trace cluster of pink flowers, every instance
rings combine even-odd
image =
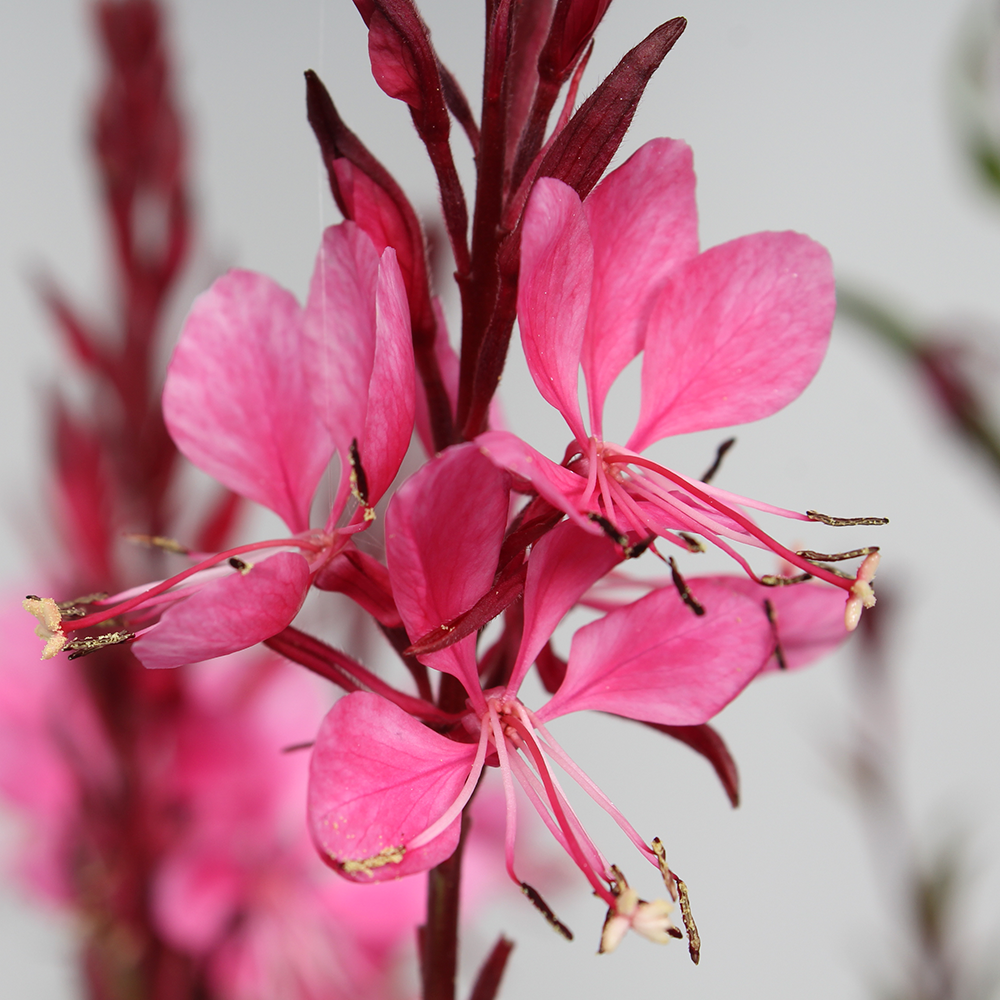
[[[322,721],[311,752],[307,823],[321,858],[342,877],[368,887],[446,864],[461,843],[464,813],[487,767],[500,770],[506,803],[505,864],[509,876],[560,932],[569,932],[518,871],[516,784],[606,908],[601,951],[612,950],[629,928],[659,943],[684,934],[671,920],[678,898],[693,958],[699,947],[684,888],[658,839],[638,832],[556,742],[548,723],[573,711],[601,710],[652,725],[706,753],[724,776],[731,761],[707,722],[763,671],[801,666],[838,643],[873,601],[876,548],[829,554],[793,551],[760,528],[749,511],[830,524],[879,522],[790,511],[733,494],[650,461],[641,452],[666,436],[757,420],[789,404],[811,381],[825,352],[834,312],[834,280],[827,252],[800,233],[759,233],[699,252],[692,152],[678,140],[654,139],[606,176],[646,82],[684,29],[682,18],[665,23],[639,44],[577,109],[576,93],[606,1],[489,2],[482,116],[477,123],[457,83],[441,64],[411,0],[355,0],[367,24],[374,77],[385,92],[407,104],[436,172],[462,302],[461,351],[454,351],[433,289],[420,224],[401,188],[341,120],[318,78],[307,74],[309,113],[344,221],[324,233],[305,306],[263,274],[235,269],[218,280],[193,305],[166,374],[162,416],[178,451],[230,490],[279,514],[288,534],[213,552],[169,543],[190,560],[188,568],[162,581],[67,605],[48,598],[27,598],[49,657],[126,644],[147,668],[170,668],[238,652],[261,642],[346,691]],[[200,943],[230,908],[240,851],[224,846],[224,831],[254,829],[253,819],[211,800],[212,770],[194,767],[207,818],[168,870],[167,906],[182,925],[191,886],[214,899],[182,933]],[[293,624],[310,589],[345,593],[372,617],[408,667],[414,686],[407,692]],[[515,320],[533,382],[570,428],[565,456],[551,460],[512,432],[490,426],[491,406]],[[553,763],[610,814],[664,883],[664,897],[645,902],[595,844],[571,808]],[[637,426],[624,446],[603,439],[603,409],[613,380],[642,352],[642,395]],[[741,573],[685,579],[657,545],[697,553],[705,540],[736,559]],[[609,584],[630,583],[622,564],[638,556],[670,562],[671,576],[631,603],[614,598]],[[479,180],[471,220],[448,142],[452,116],[464,129],[475,153]],[[565,660],[553,649],[552,635],[568,612],[582,603],[601,615],[575,632]],[[192,760],[213,759],[208,744],[223,725],[203,718],[192,723]],[[330,509],[312,521],[316,489],[331,461],[340,472]],[[538,708],[525,705],[518,692],[533,666],[551,698]],[[767,550],[784,567],[774,576],[755,569],[737,545]],[[415,433],[427,457],[417,472],[396,481]],[[297,854],[270,892],[295,893]],[[547,137],[549,115],[565,87],[566,105]],[[851,557],[863,560],[853,576],[830,565]],[[586,419],[578,399],[581,367],[586,390]]]

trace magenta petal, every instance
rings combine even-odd
[[[795,232],[754,234],[711,249],[681,267],[670,276],[654,305],[646,335],[640,419],[627,447],[637,451],[668,435],[749,422],[776,412],[798,396],[815,374],[826,350],[835,309],[833,273],[828,253],[817,243]]]
[[[463,789],[476,753],[476,745],[457,743],[435,733],[386,700],[364,691],[341,698],[322,722],[312,754],[308,798],[308,819],[313,838],[324,860],[345,877],[360,882],[380,881],[425,871],[449,857],[457,845],[461,822],[460,816],[428,844],[413,850],[405,850],[406,844],[444,815]],[[400,861],[390,860],[396,848],[403,848]],[[368,866],[354,866],[344,863],[368,861]]]
[[[353,440],[357,441],[373,504],[391,483],[404,454],[412,430],[415,393],[408,307],[394,251],[388,249],[380,260],[369,237],[351,222],[327,228],[316,263],[305,313],[304,329],[309,348],[310,386],[315,404],[345,463]]]
[[[622,549],[603,535],[593,535],[571,522],[563,522],[548,533],[531,549],[524,591],[524,626],[520,649],[507,689],[517,691],[528,669],[547,642],[562,618],[591,586],[623,558]]]
[[[489,431],[477,436],[476,442],[483,454],[499,467],[528,482],[546,500],[558,509],[562,510],[582,526],[596,534],[601,534],[600,530],[579,513],[579,503],[586,481],[581,476],[555,463],[510,432],[502,431]]]
[[[491,587],[507,522],[510,478],[481,454],[474,443],[451,448],[426,464],[395,493],[386,515],[386,554],[393,595],[411,641],[415,641],[475,605]],[[429,665],[460,677],[470,691],[479,689],[474,659],[475,636],[470,636],[453,646],[420,658]]]
[[[593,247],[580,199],[568,185],[544,176],[536,182],[524,216],[518,301],[518,317],[523,345],[529,369],[542,396],[562,413],[574,435],[581,441],[588,439],[581,421],[578,398],[578,374],[593,273]]]
[[[254,564],[247,563],[249,570],[236,572],[204,586],[165,611],[159,622],[133,643],[133,652],[147,668],[174,667],[220,656],[246,648],[274,635],[290,623],[300,608],[310,585],[310,571],[307,561],[298,553],[280,552]]]
[[[787,669],[795,669],[806,666],[835,649],[851,635],[845,627],[844,612],[844,593],[840,589],[817,583],[806,583],[776,588],[762,586],[748,578],[736,576],[721,576],[710,579],[762,604],[766,600],[772,604],[778,635]],[[781,669],[777,658],[772,655],[765,667],[765,672]]]
[[[697,211],[691,149],[681,141],[662,138],[645,143],[627,162],[607,176],[583,203],[594,247],[594,279],[582,358],[595,434],[609,387],[620,372],[642,349],[646,323],[655,292],[671,269],[698,254]]]
[[[711,580],[691,580],[689,586],[708,613],[697,617],[680,599],[674,587],[665,587],[578,630],[572,642],[565,680],[551,701],[538,713],[543,720],[585,709],[606,711],[640,721],[674,725],[699,725],[714,716],[761,670],[773,649],[772,633],[762,606]]]
[[[234,491],[277,512],[294,532],[307,529],[310,504],[316,485],[331,456],[333,447],[314,409],[307,385],[303,357],[301,309],[293,296],[265,276],[235,269],[218,280],[194,302],[169,366],[163,396],[164,417],[169,431],[181,452],[195,464]]]

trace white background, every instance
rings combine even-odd
[[[757,230],[795,228],[829,247],[840,279],[881,291],[927,322],[1000,316],[1000,211],[970,182],[948,122],[947,80],[966,6],[963,0],[759,0],[691,0],[684,6],[617,0],[601,29],[585,92],[640,38],[666,17],[684,13],[690,26],[650,85],[622,153],[659,134],[685,139],[694,146],[704,246]],[[854,715],[851,654],[847,651],[797,675],[764,679],[721,715],[719,724],[742,768],[744,804],[733,813],[706,765],[684,748],[624,722],[579,718],[556,729],[566,745],[641,831],[665,838],[672,861],[691,887],[704,943],[702,965],[690,967],[682,946],[663,949],[631,939],[614,956],[593,957],[602,913],[580,884],[564,896],[559,913],[578,933],[574,945],[561,942],[525,903],[505,903],[490,914],[490,928],[466,941],[465,974],[501,927],[517,941],[504,996],[599,997],[646,989],[682,997],[834,998],[871,995],[876,977],[894,972],[897,953],[842,762]],[[948,435],[910,371],[847,324],[838,324],[825,367],[803,397],[781,414],[741,430],[718,484],[740,493],[794,508],[892,517],[876,538],[886,555],[878,581],[896,596],[895,662],[907,800],[923,839],[964,835],[972,875],[966,941],[994,940],[998,879],[997,702],[999,481]],[[380,94],[368,71],[363,25],[349,0],[180,0],[170,17],[180,94],[192,121],[191,166],[200,221],[199,254],[189,282],[192,293],[229,263],[259,269],[303,295],[321,228],[337,219],[304,115],[302,70],[319,70],[347,120],[427,211],[436,203],[432,181],[402,108]],[[96,78],[86,3],[18,0],[0,13],[0,300],[3,304],[2,572],[19,587],[31,571],[25,536],[39,527],[32,510],[43,458],[37,414],[63,363],[27,280],[42,263],[98,315],[108,287],[82,125]],[[8,888],[0,901],[0,995],[57,1000],[74,995],[67,929]],[[437,0],[422,6],[442,56],[476,101],[481,9],[473,0]],[[567,440],[558,415],[537,398],[516,355],[503,385],[512,427],[558,458]],[[661,445],[658,457],[689,473],[705,468],[720,434]],[[814,547],[853,545],[856,536],[809,534]],[[628,429],[629,394],[623,391],[621,429]]]

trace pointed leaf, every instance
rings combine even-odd
[[[774,413],[797,397],[813,377],[826,351],[835,309],[833,273],[829,256],[821,246],[799,233],[757,233],[711,249],[674,271],[656,299],[646,334],[640,419],[627,447],[640,451],[664,436],[752,421]]]
[[[468,778],[476,750],[475,745],[457,743],[435,733],[386,700],[364,691],[339,699],[322,724],[312,753],[308,799],[309,828],[323,860],[348,879],[369,884],[427,870],[450,856],[458,844],[461,816],[425,846],[407,852],[405,845],[441,817],[458,796]]]
[[[184,456],[232,490],[277,512],[294,533],[307,529],[312,494],[334,450],[328,434],[319,420],[306,383],[301,311],[294,297],[265,276],[235,269],[218,280],[194,303],[169,366],[163,396],[164,417],[171,435]]]
[[[247,648],[276,634],[292,621],[302,604],[310,584],[310,571],[307,561],[298,553],[280,552],[257,563],[206,585],[164,612],[159,622],[134,642],[132,650],[141,662],[148,668],[174,667],[216,657]]]

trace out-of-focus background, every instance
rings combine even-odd
[[[848,0],[833,5],[787,0],[690,0],[685,4],[616,0],[600,30],[584,93],[659,21],[683,13],[690,26],[653,79],[617,162],[654,135],[684,138],[694,147],[704,247],[761,229],[800,229],[830,248],[840,280],[878,294],[926,325],[976,330],[985,380],[999,386],[1000,344],[989,339],[989,319],[1000,322],[1000,206],[979,189],[958,144],[948,92],[970,11],[967,0]],[[688,882],[704,942],[701,967],[691,967],[682,946],[662,949],[631,939],[613,956],[593,956],[603,912],[578,886],[560,901],[559,915],[577,931],[576,943],[563,943],[527,905],[494,907],[480,933],[465,938],[466,975],[501,928],[517,941],[503,996],[597,997],[634,989],[673,991],[686,998],[871,996],[899,970],[900,929],[883,897],[884,872],[874,869],[846,762],[857,710],[851,647],[800,674],[764,678],[719,717],[718,724],[742,770],[743,804],[733,812],[707,765],[685,748],[621,720],[567,719],[555,734],[641,831],[664,838],[672,864]],[[716,483],[735,492],[794,508],[891,517],[888,528],[820,530],[782,538],[828,551],[873,541],[884,547],[879,589],[893,604],[889,640],[906,801],[920,845],[961,844],[969,889],[955,917],[969,952],[997,941],[1000,728],[994,723],[998,704],[1000,485],[996,475],[949,431],[912,369],[854,325],[839,322],[826,364],[801,399],[776,416],[742,429]],[[262,270],[303,296],[322,227],[338,219],[304,114],[302,70],[317,69],[346,119],[429,213],[436,203],[432,178],[403,107],[385,97],[370,78],[363,25],[350,0],[177,0],[168,7],[178,87],[193,130],[190,153],[200,231],[189,296],[229,264]],[[31,579],[32,554],[23,541],[43,529],[37,518],[44,435],[37,418],[47,388],[65,364],[29,281],[43,267],[99,315],[109,286],[82,128],[97,81],[89,6],[81,0],[6,3],[0,18],[0,213],[3,388],[0,571],[16,592]],[[6,885],[0,898],[0,994],[30,1000],[73,997],[71,928]],[[426,0],[421,5],[442,57],[477,101],[482,5],[462,0]],[[567,436],[557,414],[538,399],[515,347],[502,388],[511,426],[553,457],[561,455]],[[708,466],[721,432],[661,444],[656,457],[694,475]],[[636,407],[632,393],[617,394],[623,434]]]

